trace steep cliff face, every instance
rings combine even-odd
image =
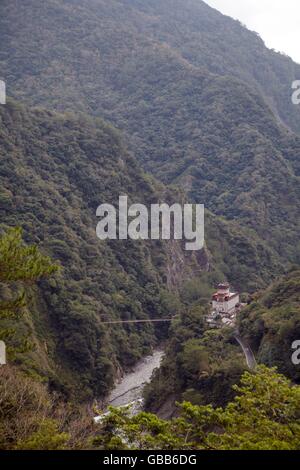
[[[27,333],[34,333],[37,347],[44,351],[40,358],[37,350],[33,355],[33,368],[43,375],[50,375],[50,382],[55,386],[72,392],[78,397],[105,393],[113,383],[114,371],[119,366],[128,367],[152,347],[157,340],[155,330],[151,325],[135,327],[111,326],[101,324],[106,319],[137,319],[161,316],[165,313],[159,296],[165,287],[166,274],[163,267],[167,258],[164,247],[154,242],[150,243],[111,241],[101,242],[96,236],[96,208],[103,202],[118,205],[119,194],[128,194],[132,201],[148,204],[159,197],[155,184],[146,178],[122,145],[117,132],[101,121],[94,121],[83,116],[63,115],[40,109],[31,110],[10,102],[0,109],[0,154],[1,158],[0,175],[1,184],[0,195],[1,226],[22,226],[27,241],[36,243],[54,259],[59,260],[62,266],[62,274],[53,280],[41,282],[39,292],[35,292],[31,303],[32,315],[25,322]],[[50,373],[45,366],[45,357],[48,357]]]

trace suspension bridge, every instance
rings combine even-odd
[[[150,319],[130,320],[116,320],[106,321],[102,321],[102,324],[128,324],[147,323],[153,323],[170,322],[174,319],[172,318],[164,318],[162,319]]]

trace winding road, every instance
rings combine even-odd
[[[256,367],[257,363],[253,353],[250,347],[246,346],[238,333],[237,332],[234,336],[234,337],[241,347],[244,353],[248,367],[252,370],[254,370]]]

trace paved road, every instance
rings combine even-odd
[[[252,370],[254,370],[255,369],[257,364],[253,353],[250,347],[246,346],[243,341],[239,334],[236,334],[234,337],[239,344],[243,350],[246,360],[248,367]]]

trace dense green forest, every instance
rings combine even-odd
[[[300,67],[288,58],[267,49],[260,38],[235,21],[222,15],[198,0],[137,0],[91,0],[5,1],[1,2],[0,36],[1,46],[0,64],[1,76],[8,81],[10,94],[19,100],[61,110],[83,111],[106,119],[125,133],[131,149],[144,166],[165,183],[176,183],[187,191],[190,199],[203,204],[213,212],[252,228],[275,249],[284,262],[299,262],[299,163],[300,139],[289,130],[300,132],[300,109],[291,102],[291,84],[300,74]]]
[[[300,299],[299,270],[293,270],[264,290],[260,291],[248,299],[249,305],[240,312],[236,328],[211,329],[204,319],[210,308],[209,304],[203,306],[199,300],[194,299],[193,303],[173,321],[165,357],[161,368],[157,370],[151,383],[145,387],[146,405],[148,409],[169,417],[175,412],[175,401],[187,400],[196,405],[206,405],[225,406],[233,397],[232,387],[247,369],[247,365],[243,352],[235,338],[237,328],[243,339],[252,349],[258,363],[271,367],[275,366],[295,383],[300,384],[299,368],[292,363],[292,345],[300,336],[299,324],[300,320]]]
[[[193,403],[197,394],[194,390],[187,390],[183,395],[186,401],[177,406],[180,416],[167,421],[145,412],[132,416],[129,408],[117,409],[111,408],[109,414],[104,415],[99,424],[95,424],[87,409],[77,406],[71,401],[66,402],[59,394],[50,394],[46,386],[35,376],[25,375],[17,368],[10,365],[0,368],[0,449],[52,450],[65,449],[206,449],[212,450],[231,449],[266,449],[287,450],[298,449],[300,443],[299,412],[299,388],[275,370],[260,365],[254,372],[241,374],[241,386],[232,386],[232,396],[222,407],[214,408],[211,403],[207,406]],[[43,278],[57,275],[58,267],[40,252],[37,247],[24,245],[20,229],[10,229],[0,239],[0,284],[11,289],[11,299],[0,302],[0,318],[17,326],[30,311],[29,295],[32,284]],[[209,375],[209,355],[202,344],[191,338],[190,332],[197,336],[208,339],[203,322],[199,317],[200,309],[195,309],[187,316],[173,320],[173,329],[177,336],[177,348],[179,337],[190,337],[184,344],[181,352],[176,349],[173,353],[180,363],[181,375],[187,380],[195,380]],[[270,308],[275,306],[287,309],[291,306],[299,307],[299,271],[290,274],[256,297],[255,304],[262,303]],[[217,338],[218,331],[213,330],[208,344],[210,353],[216,349],[212,346],[225,338]],[[1,329],[1,338],[6,340],[16,335],[16,329],[5,330]],[[228,380],[222,383],[219,370],[218,386],[230,391]],[[10,346],[10,353],[21,353],[17,346]],[[227,362],[231,360],[229,347],[221,353],[228,355]],[[299,312],[295,312],[295,320],[299,320]],[[237,383],[238,379],[234,380],[231,370],[230,379]],[[159,397],[152,395],[156,404]],[[169,391],[165,383],[164,390]]]
[[[240,260],[250,254],[256,272],[262,269],[255,261],[260,258],[268,281],[270,272],[259,248],[252,250],[242,246],[252,244],[253,240],[270,248],[268,258],[273,257],[273,275],[280,273],[284,264],[299,262],[299,138],[279,124],[278,117],[289,126],[288,116],[293,117],[289,122],[298,123],[300,114],[298,107],[292,106],[290,98],[291,83],[297,76],[299,67],[288,58],[267,49],[261,39],[234,21],[216,12],[200,1],[129,1],[107,2],[97,0],[41,2],[29,0],[25,2],[2,2],[1,7],[1,76],[9,81],[9,92],[19,100],[62,110],[83,111],[106,119],[122,130],[130,149],[144,166],[165,182],[175,183],[187,191],[189,200],[205,204],[210,211],[234,222],[229,228],[224,221],[217,237],[222,245],[223,231],[230,232],[230,246],[214,252],[216,258],[220,251],[225,253],[222,272],[240,289],[244,289],[249,273],[240,268]],[[247,290],[258,290],[262,278],[258,274],[256,283],[248,282]],[[211,231],[208,227],[206,243],[210,243]],[[21,14],[15,15],[16,7]]]
[[[300,77],[300,66],[286,56],[266,48],[260,36],[197,0],[0,0],[0,79],[5,81],[8,94],[7,104],[0,106],[0,339],[6,342],[8,364],[0,368],[0,449],[7,449],[259,449],[296,449],[300,447],[299,370],[291,361],[291,344],[300,338],[300,165],[300,106],[291,105],[291,83]],[[183,241],[101,241],[96,237],[97,207],[104,202],[117,206],[120,195],[128,195],[129,203],[200,203],[205,205],[205,247],[199,252],[185,252]],[[113,409],[96,424],[93,419],[93,400],[104,403],[116,380],[160,344],[165,348],[164,360],[144,390],[145,411],[133,417],[128,409]],[[247,305],[241,311],[235,328],[210,329],[205,320],[215,286],[227,280]],[[258,367],[251,372],[235,335],[239,334],[256,356]],[[171,318],[171,323],[107,324],[107,321]]]
[[[159,107],[160,78],[155,67],[148,78],[144,72],[150,69],[151,59],[173,59],[173,72],[182,69],[186,79],[199,69],[220,77],[236,77],[263,95],[266,101],[272,108],[277,117],[294,130],[300,132],[300,111],[290,102],[291,83],[299,78],[300,66],[284,55],[268,49],[257,34],[248,30],[237,21],[223,15],[200,0],[109,0],[49,0],[43,3],[36,0],[1,0],[1,74],[10,78],[13,93],[34,103],[49,103],[63,110],[67,107],[90,111],[116,117],[120,111],[126,112],[122,102],[132,105],[133,100],[144,102],[145,110],[155,99]],[[126,115],[124,121],[132,114],[129,107]],[[139,87],[135,87],[134,79],[139,81]]]
[[[85,116],[59,115],[42,110],[28,111],[14,102],[1,109],[1,127],[0,131],[1,153],[1,173],[0,206],[2,227],[19,225],[24,229],[25,241],[38,243],[40,247],[61,265],[60,273],[50,281],[40,281],[38,292],[32,292],[32,310],[33,322],[21,326],[33,333],[40,344],[36,354],[26,360],[26,366],[49,378],[52,385],[76,396],[103,395],[112,385],[116,372],[120,366],[128,367],[133,364],[154,345],[157,340],[153,326],[124,327],[100,325],[106,319],[139,319],[164,315],[164,307],[160,298],[168,281],[165,267],[168,263],[168,252],[155,242],[150,245],[131,242],[100,242],[96,236],[96,209],[102,201],[117,204],[119,194],[129,194],[132,200],[147,202],[160,197],[153,182],[142,174],[137,165],[125,151],[116,132],[101,121],[93,121]],[[44,360],[40,358],[41,349]]]
[[[293,386],[285,376],[278,374],[276,370],[260,366],[255,373],[244,373],[241,379],[241,384],[233,387],[235,395],[232,401],[226,407],[200,406],[185,402],[178,406],[180,415],[168,421],[160,419],[155,415],[147,413],[142,413],[132,417],[129,410],[111,410],[111,414],[103,419],[101,432],[94,442],[105,449],[153,449],[176,450],[180,449],[207,450],[298,450],[300,443],[300,428],[299,424],[300,402],[300,386]]]
[[[11,365],[12,358],[26,353],[38,345],[32,342],[32,337],[25,336],[27,330],[23,328],[23,337],[17,327],[27,321],[32,325],[34,320],[31,313],[30,294],[32,287],[39,280],[54,276],[59,268],[34,245],[28,246],[22,241],[22,234],[20,229],[10,229],[0,236],[0,284],[1,288],[0,317],[1,324],[0,339],[6,341],[9,364],[0,366],[0,450],[23,449],[54,449],[63,448],[67,442],[70,448],[77,448],[87,444],[85,438],[93,428],[93,424],[85,409],[76,407],[70,400],[67,404],[59,394],[50,394],[48,387],[43,382],[42,377],[27,370],[26,374],[18,367]],[[41,349],[38,351],[40,364],[44,361]],[[7,295],[3,298],[3,289]],[[68,429],[68,434],[63,430]]]
[[[239,319],[239,328],[243,337],[246,338],[256,355],[259,362],[271,366],[276,365],[280,371],[290,378],[296,383],[300,384],[300,369],[293,364],[291,360],[291,345],[300,338],[300,269],[291,272],[271,285],[268,289],[258,293],[254,296],[253,300],[248,308],[243,311]]]
[[[167,450],[298,450],[300,445],[299,412],[299,397],[300,387],[292,385],[288,379],[275,371],[261,366],[256,373],[244,373],[240,384],[234,386],[234,398],[226,407],[218,407],[193,405],[187,401],[177,406],[179,416],[167,421],[147,412],[132,416],[129,409],[110,409],[110,413],[96,426],[86,412],[66,405],[49,394],[44,386],[23,375],[17,370],[10,367],[0,368],[1,414],[0,441],[1,450],[64,450],[68,449],[77,450],[87,449],[96,450],[162,449]]]
[[[26,368],[48,378],[51,387],[80,398],[97,395],[102,396],[109,390],[119,369],[130,367],[168,333],[154,328],[150,325],[102,326],[104,320],[158,318],[180,310],[181,302],[180,295],[170,296],[169,291],[185,291],[183,301],[188,303],[204,294],[199,285],[212,285],[227,276],[244,290],[255,290],[270,278],[276,264],[280,267],[278,258],[254,232],[247,231],[235,223],[207,214],[207,246],[202,252],[188,255],[179,242],[165,242],[99,241],[94,233],[97,224],[96,209],[103,202],[117,205],[119,194],[128,194],[132,202],[176,201],[185,196],[177,191],[168,189],[143,173],[134,159],[127,151],[118,132],[100,120],[94,120],[84,115],[60,114],[39,108],[30,110],[12,101],[0,109],[1,130],[0,200],[1,226],[22,226],[26,242],[36,243],[61,265],[60,273],[50,281],[41,281],[32,294],[32,319],[21,327],[35,338],[36,350],[21,359]]]
[[[23,373],[17,368],[10,365],[0,367],[0,449],[10,450],[107,449],[140,449],[255,450],[297,450],[300,443],[299,412],[299,388],[274,369],[260,366],[254,371],[241,374],[241,379],[233,381],[241,384],[232,386],[232,397],[221,407],[216,408],[212,405],[192,404],[195,400],[195,390],[188,390],[183,396],[187,401],[177,406],[179,415],[167,421],[149,413],[143,412],[133,416],[130,412],[130,407],[109,410],[96,425],[87,409],[77,406],[71,401],[66,402],[59,394],[51,394],[41,380]],[[58,268],[34,246],[27,246],[23,243],[20,230],[11,228],[0,240],[0,280],[2,284],[16,287],[14,299],[0,303],[0,319],[13,320],[15,326],[29,306],[27,302],[30,289],[27,283],[37,282],[39,278],[56,275]],[[201,371],[202,376],[208,375],[208,356],[200,345],[189,338],[178,356],[181,363],[181,372],[189,380]],[[280,301],[281,306],[294,301],[295,285],[299,281],[298,272],[268,290],[261,298],[274,304],[279,290],[285,292],[285,300]],[[187,335],[197,316],[197,311],[187,316],[185,327],[178,318],[174,320],[173,329],[179,334],[179,329]],[[198,319],[198,334],[205,338],[204,323]],[[2,331],[1,339],[14,335],[16,330]],[[217,331],[209,341],[218,344]],[[229,383],[218,383],[229,391]],[[230,350],[223,350],[222,354],[228,354]],[[210,343],[210,353],[214,349]],[[196,333],[195,324],[192,332]],[[21,284],[23,291],[20,297]]]

